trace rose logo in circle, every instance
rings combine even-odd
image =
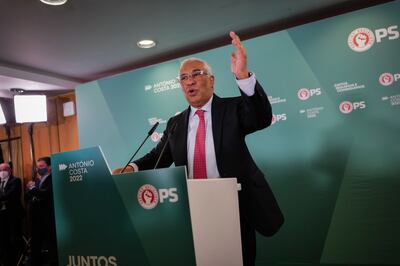
[[[158,203],[159,199],[158,193],[156,188],[153,186],[149,184],[144,184],[146,185],[141,186],[138,191],[137,198],[140,205],[145,209],[152,209],[156,207]]]

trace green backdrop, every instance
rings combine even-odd
[[[248,52],[249,65],[270,97],[274,114],[274,124],[269,128],[246,137],[247,143],[258,165],[264,172],[276,195],[286,217],[286,222],[280,232],[272,238],[258,237],[258,264],[360,264],[400,264],[400,145],[398,139],[400,135],[400,40],[399,35],[400,15],[400,2],[396,1],[252,39],[244,42]],[[160,136],[168,118],[187,107],[176,78],[180,63],[185,57],[81,85],[76,90],[80,147],[101,146],[112,169],[123,165],[139,145],[154,121],[161,123],[151,141],[146,143],[139,156],[153,147]],[[230,71],[230,59],[231,45],[193,55],[209,62],[216,77],[216,93],[222,97],[240,95]]]

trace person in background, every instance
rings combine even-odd
[[[24,212],[21,200],[22,187],[20,179],[12,175],[12,171],[9,164],[5,163],[1,163],[0,166],[0,265],[9,266],[13,266],[17,265],[20,254],[21,256],[22,246],[22,221]]]
[[[36,178],[32,181],[28,182],[26,194],[30,211],[31,237],[31,266],[54,265],[58,265],[57,260],[57,248],[53,194],[51,168],[51,162],[50,157],[42,157],[37,160],[36,165]],[[45,251],[47,251],[47,255],[46,257]]]

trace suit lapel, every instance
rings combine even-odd
[[[175,165],[179,166],[182,165],[187,165],[187,146],[188,126],[190,110],[190,105],[186,110],[179,115],[178,120],[177,127],[174,135],[176,152],[174,152],[175,156]],[[212,104],[211,114],[212,120],[212,125],[214,145],[217,160],[217,164],[220,165],[219,161],[221,150],[221,142],[223,128],[222,124],[225,111],[225,107],[222,103],[222,99],[214,94]]]
[[[212,118],[212,126],[213,134],[214,146],[216,155],[217,165],[220,165],[219,158],[221,158],[221,145],[222,141],[221,140],[223,132],[223,119],[225,111],[224,104],[223,106],[222,102],[221,98],[220,98],[214,94],[212,104],[212,108],[211,112]]]
[[[5,192],[9,187],[10,189],[10,186],[13,181],[14,177],[10,176],[8,180],[3,189],[4,189]]]
[[[177,127],[174,135],[176,152],[174,152],[175,156],[176,156],[175,160],[175,164],[176,166],[187,165],[187,141],[188,127],[188,123],[190,111],[190,106],[189,108],[182,112],[177,119],[179,119],[177,122]]]

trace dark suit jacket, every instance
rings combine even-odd
[[[236,177],[241,184],[242,190],[239,194],[239,202],[241,215],[261,234],[270,236],[277,232],[284,220],[280,209],[271,190],[262,173],[256,165],[245,143],[245,136],[256,131],[267,127],[271,124],[272,116],[272,110],[267,96],[257,81],[254,95],[250,97],[241,92],[241,97],[223,98],[214,95],[211,110],[213,134],[217,165],[221,177]],[[135,161],[140,170],[153,169],[168,135],[170,135],[169,142],[160,160],[158,168],[169,167],[173,162],[177,166],[187,165],[187,145],[188,123],[190,111],[190,107],[183,112],[169,120],[163,136],[159,144],[145,156]]]
[[[4,189],[3,193],[0,189],[0,201],[5,203],[7,214],[10,218],[18,220],[22,219],[24,213],[21,201],[21,191],[22,193],[21,181],[20,179],[13,176],[10,176],[8,181]],[[1,203],[0,203],[0,207],[1,207]]]
[[[52,182],[52,178],[51,173],[45,180],[39,188],[38,185],[34,188],[27,191],[26,195],[27,197],[30,210],[32,226],[33,226],[32,230],[39,228],[48,228],[45,229],[55,233],[54,207],[53,196]]]

